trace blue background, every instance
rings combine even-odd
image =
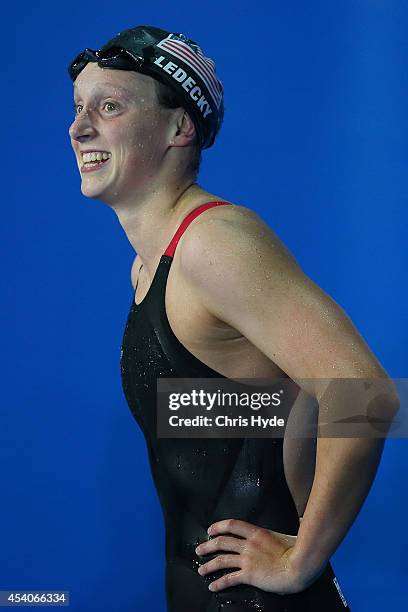
[[[407,377],[406,275],[407,179],[407,4],[401,1],[257,2],[120,2],[100,0],[96,3],[16,3],[3,14],[2,109],[3,159],[1,244],[3,325],[3,346],[0,457],[2,492],[0,530],[0,589],[62,589],[71,591],[71,610],[98,611],[164,610],[164,537],[161,514],[149,472],[143,438],[128,409],[121,389],[119,363],[122,334],[132,296],[130,269],[134,254],[113,212],[101,202],[85,198],[80,191],[80,179],[67,131],[73,118],[72,84],[65,69],[74,56],[86,46],[97,48],[121,29],[145,23],[191,36],[215,62],[225,88],[225,121],[214,148],[204,151],[199,183],[208,191],[258,211],[293,252],[305,271],[346,310],[388,373],[394,377]],[[332,562],[353,612],[401,610],[406,598],[406,549],[408,542],[405,526],[407,440],[388,440],[379,472],[364,507]]]

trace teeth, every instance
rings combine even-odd
[[[83,153],[82,155],[83,163],[98,161],[109,159],[111,157],[111,153],[107,152],[91,152],[89,153]]]

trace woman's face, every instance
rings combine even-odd
[[[74,100],[76,116],[69,130],[72,146],[76,155],[78,167],[82,177],[81,192],[88,197],[99,198],[108,203],[114,203],[129,197],[138,189],[144,189],[156,177],[170,138],[169,110],[161,108],[157,102],[153,79],[145,75],[131,71],[101,68],[94,62],[87,64],[74,82]],[[85,170],[83,157],[83,151],[108,152],[110,158],[90,171]]]

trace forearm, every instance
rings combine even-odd
[[[384,446],[384,439],[338,438],[318,438],[317,444],[316,467],[314,481],[299,529],[296,543],[292,558],[294,568],[308,580],[313,578],[324,566],[346,535],[368,494],[376,473]]]

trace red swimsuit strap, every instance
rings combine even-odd
[[[221,205],[231,204],[230,202],[218,201],[213,201],[211,202],[205,203],[199,206],[190,212],[184,219],[175,233],[166,250],[163,255],[165,255],[173,257],[178,242],[180,238],[190,223],[200,214],[206,209]]]

